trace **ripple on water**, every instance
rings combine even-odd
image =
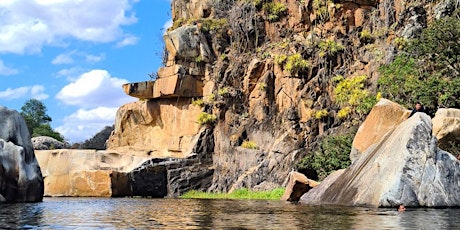
[[[175,199],[99,198],[46,198],[40,203],[16,204],[0,204],[0,229],[16,229],[20,228],[31,229],[154,229],[158,228],[169,229],[225,229],[232,228],[255,229],[454,229],[460,227],[460,209],[410,209],[403,213],[399,213],[394,210],[327,206],[311,206],[275,201],[253,200],[209,200]]]

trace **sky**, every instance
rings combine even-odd
[[[38,99],[48,108],[47,113],[52,119],[51,126],[65,137],[70,143],[81,142],[92,137],[106,126],[114,124],[117,109],[124,104],[139,100],[125,95],[121,87],[123,83],[145,81],[150,79],[148,74],[157,71],[160,66],[163,47],[162,35],[165,29],[171,25],[170,0],[0,0],[0,105],[19,111],[28,99]]]

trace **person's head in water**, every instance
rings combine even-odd
[[[416,102],[415,106],[415,110],[418,111],[422,110],[422,108],[423,108],[421,103],[420,102]]]
[[[404,212],[406,209],[404,205],[402,204],[400,204],[398,208],[398,212]]]

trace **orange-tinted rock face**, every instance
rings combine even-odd
[[[372,110],[364,122],[360,127],[354,139],[353,143],[353,147],[355,152],[351,154],[352,162],[358,158],[359,158],[359,154],[363,152],[372,145],[376,143],[382,139],[386,133],[392,130],[408,118],[410,111],[398,104],[385,99],[381,99]]]
[[[116,150],[121,152],[132,151],[148,152],[150,156],[165,157],[184,157],[188,154],[195,136],[199,131],[202,126],[196,122],[202,109],[198,106],[191,105],[191,99],[179,98],[181,99],[167,99],[144,101],[139,101],[122,106],[117,113],[115,128],[114,132],[107,142],[108,149]]]
[[[436,113],[434,118],[432,119],[433,125],[433,135],[435,135],[438,140],[438,144],[440,148],[446,150],[451,151],[453,147],[458,146],[460,142],[460,109],[439,109]],[[458,151],[455,152],[458,154]]]

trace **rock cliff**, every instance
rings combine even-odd
[[[0,202],[36,202],[42,200],[44,187],[43,180],[40,168],[35,157],[30,136],[25,121],[19,113],[13,110],[0,106]]]
[[[376,84],[379,77],[378,68],[393,59],[401,40],[418,36],[431,20],[451,14],[457,6],[446,1],[370,0],[350,1],[346,0],[330,1],[309,0],[305,1],[288,0],[236,1],[220,0],[214,1],[172,0],[173,25],[164,36],[165,46],[164,67],[159,69],[157,80],[127,84],[122,87],[128,95],[139,98],[138,102],[122,106],[117,113],[115,129],[108,143],[108,150],[129,153],[147,154],[155,158],[187,159],[197,154],[196,147],[198,143],[207,148],[205,155],[212,173],[211,183],[202,183],[201,190],[228,192],[237,188],[268,189],[283,185],[289,173],[303,157],[318,148],[318,141],[328,135],[349,132],[360,125],[376,100]],[[372,122],[381,126],[382,130],[372,135],[378,136],[403,122],[409,111],[396,105],[384,104],[394,108],[393,114],[384,114],[396,118],[391,122],[382,124],[376,116]],[[363,151],[377,140],[362,137],[362,141],[355,142],[353,159],[358,160]],[[205,127],[210,132],[205,141],[199,127]],[[435,156],[445,156],[441,151]],[[200,183],[195,181],[185,183]]]

